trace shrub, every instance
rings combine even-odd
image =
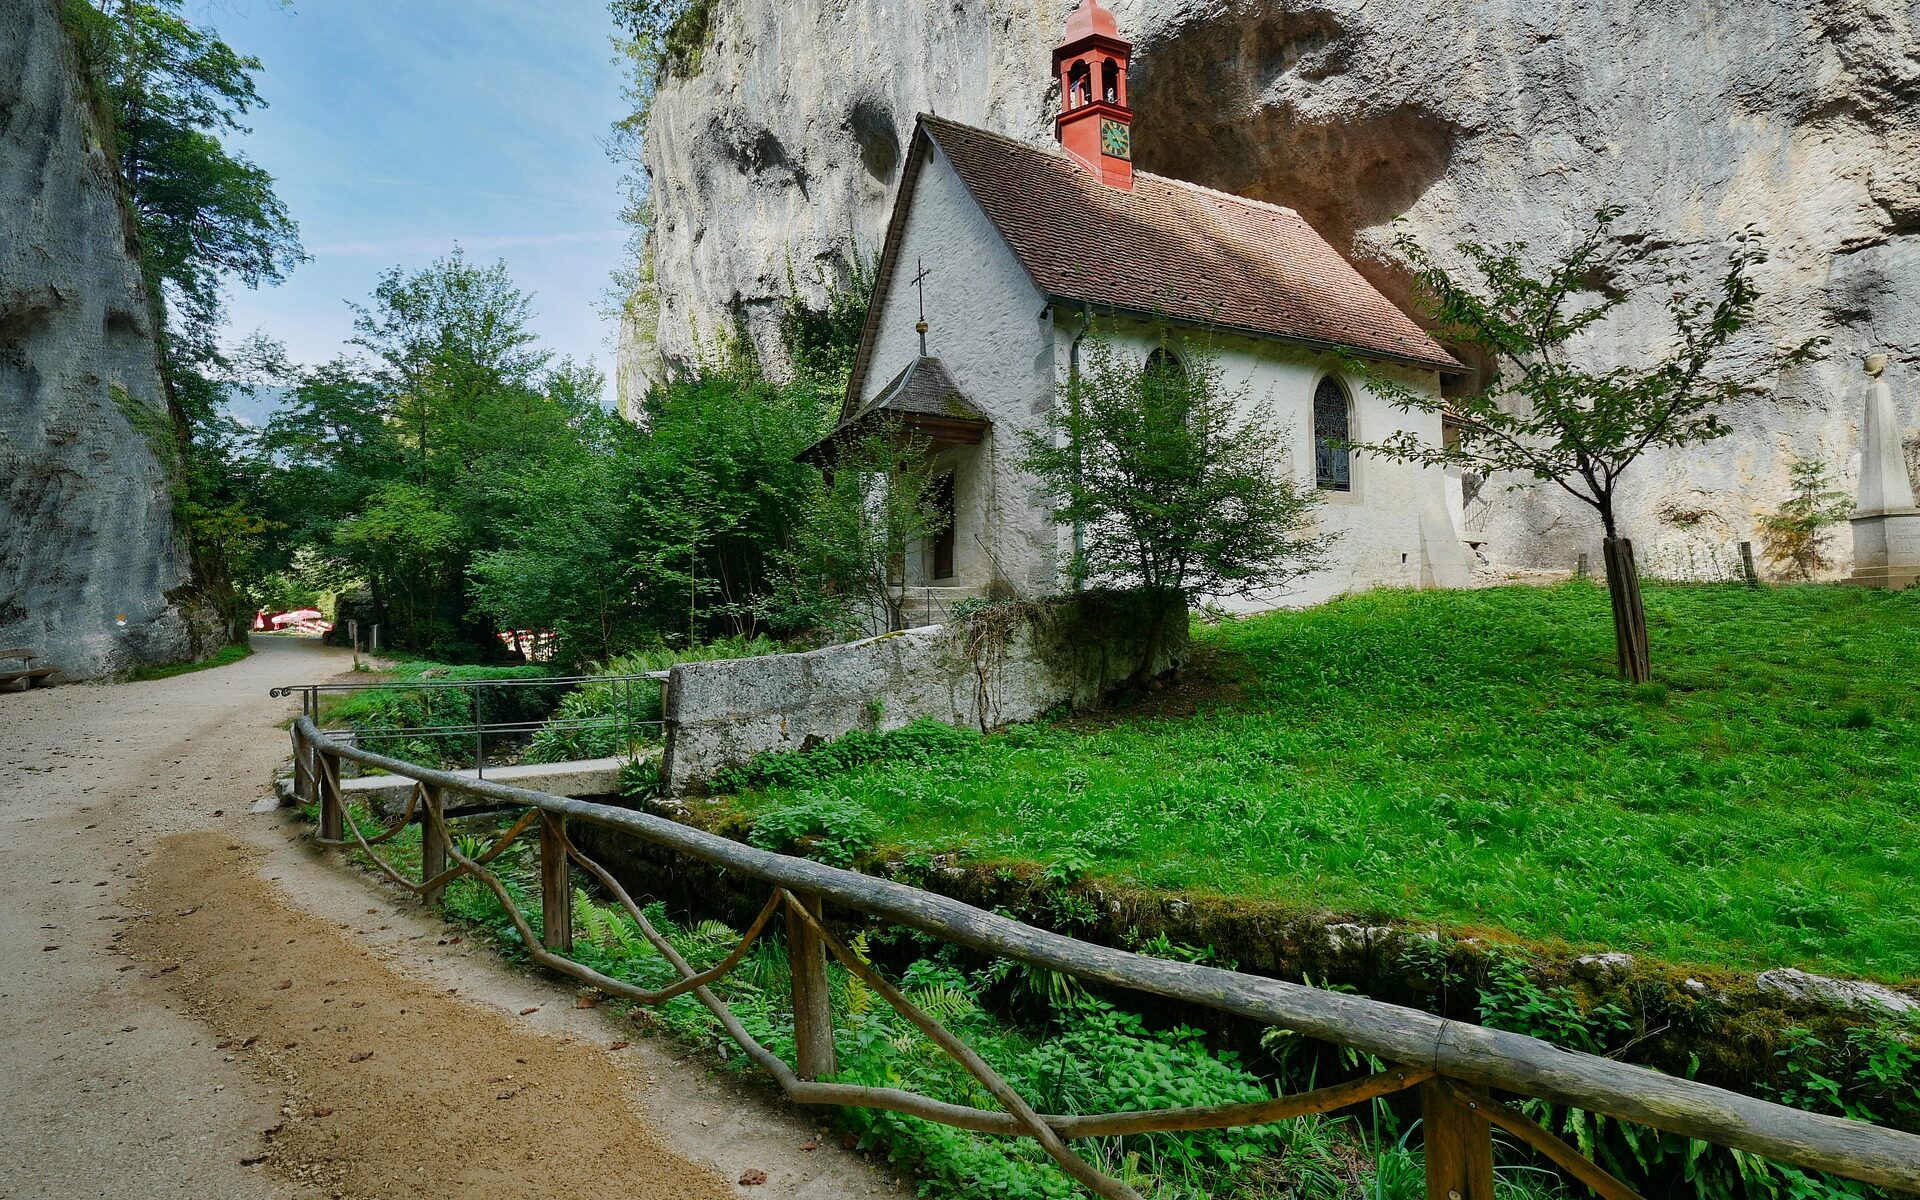
[[[813,796],[762,813],[755,821],[748,840],[762,849],[785,850],[800,844],[813,857],[833,865],[848,866],[861,854],[871,849],[881,827],[877,817],[858,803],[841,797]]]

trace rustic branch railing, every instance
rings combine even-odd
[[[395,883],[433,900],[456,878],[471,877],[501,900],[534,961],[614,995],[652,1006],[690,991],[713,1014],[731,1039],[797,1103],[887,1109],[978,1132],[1033,1138],[1074,1178],[1100,1197],[1137,1199],[1137,1192],[1086,1162],[1066,1142],[1078,1138],[1264,1124],[1332,1110],[1417,1087],[1425,1126],[1429,1200],[1493,1200],[1492,1128],[1497,1126],[1534,1148],[1606,1200],[1637,1200],[1631,1189],[1544,1128],[1490,1097],[1495,1090],[1574,1107],[1891,1189],[1920,1191],[1920,1135],[1795,1109],[1637,1066],[1560,1048],[1531,1037],[1445,1019],[1423,1011],[1217,968],[1151,958],[1046,932],[939,895],[803,859],[762,851],[655,816],[422,768],[333,740],[304,714],[294,722],[296,789],[320,807],[319,838],[328,845],[359,845]],[[1366,1052],[1394,1066],[1370,1078],[1253,1104],[1089,1115],[1037,1114],[989,1064],[862,960],[827,926],[823,904],[922,931],[972,950],[1277,1026]],[[578,849],[566,831],[571,820],[611,829],[769,885],[769,899],[736,948],[716,965],[698,972],[664,938],[621,884]],[[954,1105],[903,1091],[821,1081],[835,1070],[825,961],[830,954],[977,1078],[1005,1112]],[[570,860],[595,877],[680,977],[659,991],[639,988],[571,960]],[[783,917],[793,969],[796,1065],[790,1066],[753,1038],[708,986],[736,968],[778,911]],[[400,821],[371,837],[358,829],[339,786],[341,759],[413,779],[417,786]],[[543,925],[538,935],[488,863],[537,820],[540,824]],[[484,852],[469,858],[446,830],[446,793],[464,793],[526,813]],[[372,850],[415,819],[423,821],[423,880],[414,883]]]
[[[449,748],[470,746],[476,776],[484,779],[488,763],[489,739],[496,750],[504,742],[511,745],[544,731],[559,734],[608,733],[630,744],[643,738],[643,730],[658,738],[665,730],[664,720],[639,716],[647,706],[641,697],[655,695],[663,702],[668,671],[633,674],[585,675],[484,679],[420,679],[363,683],[332,683],[289,685],[270,689],[272,698],[298,697],[302,713],[318,723],[324,695],[345,696],[369,692],[411,694],[419,698],[424,719],[418,726],[360,727],[334,732],[357,748],[417,740]],[[610,709],[603,714],[569,718],[556,715],[534,719],[516,716],[486,719],[488,693],[539,692],[561,693],[589,686],[607,691]],[[434,710],[435,695],[465,696],[465,711],[443,702],[437,715]]]

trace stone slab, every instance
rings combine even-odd
[[[610,795],[618,792],[621,772],[630,760],[620,756],[558,763],[513,765],[487,768],[484,775],[485,781],[569,797]],[[344,780],[341,788],[351,798],[363,799],[378,811],[397,815],[404,807],[414,782],[399,776],[373,775]],[[477,777],[471,769],[454,773],[468,779]]]

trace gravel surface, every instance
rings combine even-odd
[[[292,703],[266,699],[269,686],[322,679],[349,666],[348,656],[306,640],[256,638],[259,653],[233,666],[141,684],[71,686],[0,697],[0,944],[9,965],[0,981],[0,1197],[322,1197],[557,1196],[813,1198],[906,1195],[906,1190],[825,1135],[814,1117],[769,1100],[765,1089],[714,1074],[670,1044],[645,1040],[608,1010],[577,1008],[574,989],[510,970],[407,899],[314,850],[288,814],[251,812],[289,748],[282,723]]]

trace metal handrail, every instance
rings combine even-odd
[[[1920,1136],[1864,1122],[1799,1110],[1644,1067],[1558,1047],[1526,1035],[1449,1020],[1418,1009],[1224,969],[1154,958],[1045,931],[941,895],[801,858],[761,850],[657,816],[415,766],[333,740],[305,715],[293,727],[305,781],[337,828],[344,806],[337,789],[338,758],[408,777],[440,794],[464,793],[537,812],[562,853],[557,877],[543,856],[543,889],[557,907],[567,894],[565,822],[577,819],[769,884],[789,898],[800,897],[925,932],[957,945],[1087,980],[1219,1011],[1365,1051],[1389,1063],[1437,1077],[1421,1084],[1425,1103],[1458,1103],[1471,1121],[1500,1123],[1553,1156],[1575,1152],[1478,1090],[1495,1089],[1601,1114],[1884,1187],[1920,1192]],[[755,1045],[748,1052],[802,1102],[897,1106],[916,1100],[919,1114],[966,1127],[969,1111],[896,1094],[878,1100],[861,1088],[808,1082]],[[1428,1170],[1470,1171],[1470,1151],[1453,1145]],[[1584,1159],[1580,1177],[1602,1179],[1610,1196],[1631,1196],[1624,1186]],[[537,960],[577,976],[587,969],[534,946]],[[1462,1200],[1491,1200],[1476,1181]],[[817,923],[805,912],[788,929]]]
[[[658,684],[664,690],[669,673],[657,671],[643,673],[551,676],[456,680],[440,679],[284,685],[270,689],[270,698],[301,697],[302,714],[318,723],[320,695],[389,691],[464,691],[472,693],[474,720],[454,724],[382,729],[355,729],[341,732],[354,742],[473,736],[475,773],[484,779],[487,735],[525,735],[544,729],[577,730],[601,727],[620,728],[665,727],[663,720],[637,720],[633,715],[633,685]],[[623,690],[622,715],[602,719],[594,718],[571,721],[482,721],[481,689],[573,688],[587,685],[606,686]]]

